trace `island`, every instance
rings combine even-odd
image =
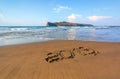
[[[51,23],[53,22],[48,22],[47,21],[46,26],[94,26],[91,24],[82,24],[69,22],[64,21],[62,22],[57,22]]]

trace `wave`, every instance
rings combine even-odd
[[[2,26],[2,28],[0,25],[0,40],[3,39],[9,38],[10,39],[14,39],[18,38],[16,39],[26,38],[30,38],[43,39],[43,40],[47,38],[54,39],[68,39],[66,38],[75,39],[80,39],[80,40],[85,38],[86,39],[93,38],[91,39],[95,40],[97,39],[98,41],[98,37],[105,37],[99,40],[103,40],[108,39],[109,42],[109,39],[107,38],[111,38],[111,36],[111,34],[114,38],[111,39],[114,39],[114,41],[119,40],[120,42],[120,36],[119,38],[120,32],[119,34],[120,28],[119,26],[89,26],[91,27],[87,26],[82,27],[80,26],[75,27],[73,26],[66,26],[68,27],[64,26],[54,27],[36,26],[4,26],[6,27]]]
[[[10,28],[11,31],[19,31],[30,30],[28,28]]]

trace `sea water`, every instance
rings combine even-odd
[[[94,41],[111,42],[120,42],[120,27],[118,26],[83,26],[85,27],[81,26],[77,27],[67,26],[52,27],[40,26],[0,26],[0,46],[6,45],[19,44],[29,43],[36,42],[41,42],[51,40],[79,40],[90,41]]]

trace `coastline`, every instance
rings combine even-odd
[[[119,46],[120,48],[120,43],[118,42],[102,42],[88,41],[68,40],[52,40],[54,41],[38,42],[26,44],[15,45],[1,46],[0,47],[0,79],[81,79],[106,79],[120,79],[119,72],[120,61],[119,55],[120,57],[120,51]],[[101,52],[97,55],[96,56],[90,55],[83,56],[77,53],[73,59],[68,59],[62,60],[52,63],[47,62],[45,61],[46,55],[49,52],[53,52],[61,50],[71,50],[79,47],[89,48],[96,51],[97,51]]]
[[[9,47],[14,46],[27,45],[33,45],[31,44],[35,45],[33,44],[39,44],[52,42],[63,41],[74,41],[87,42],[87,43],[90,42],[103,43],[109,43],[113,44],[116,43],[120,43],[120,42],[116,42],[106,41],[97,41],[85,40],[47,40],[45,41],[38,41],[32,42],[20,43],[12,44],[4,45],[0,45],[0,49],[2,47]]]

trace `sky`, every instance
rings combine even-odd
[[[0,26],[7,26],[11,25],[16,26],[16,25],[25,26],[23,25],[30,26],[44,26],[48,21],[51,22],[56,22],[63,21],[79,23],[84,23],[96,25],[120,25],[120,0],[0,0]]]

